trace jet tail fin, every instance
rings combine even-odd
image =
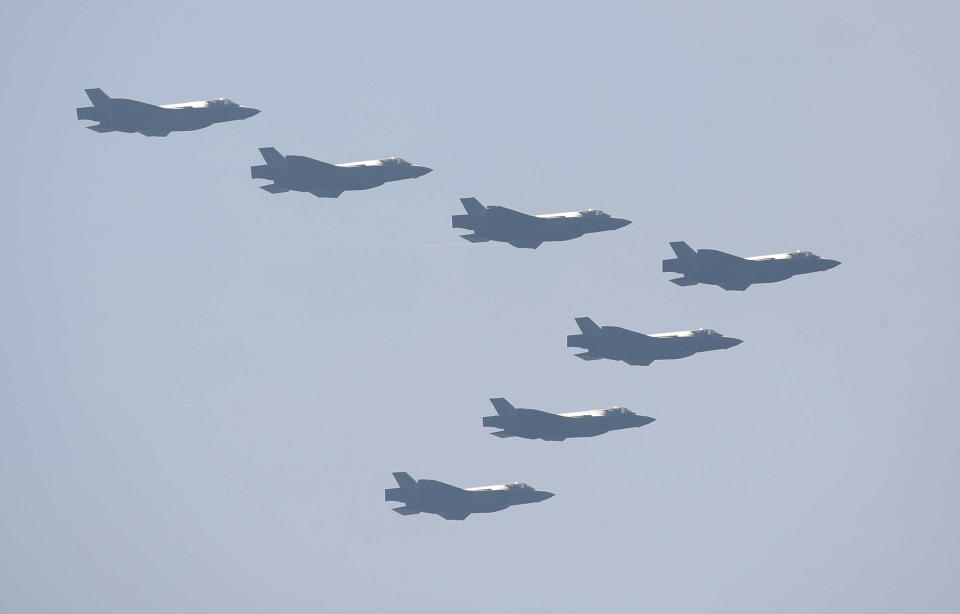
[[[574,319],[583,334],[594,334],[600,332],[600,327],[593,322],[589,317],[579,317]]]
[[[268,147],[266,148],[259,148],[259,151],[268,165],[282,164],[286,158],[273,147]]]
[[[408,473],[404,472],[394,472],[393,475],[399,486],[403,489],[409,489],[416,488],[417,483]]]
[[[686,273],[697,256],[697,252],[690,247],[687,243],[680,241],[676,242],[671,242],[670,245],[678,258],[666,259],[662,261],[662,272],[668,272]]]
[[[100,88],[94,88],[92,89],[85,89],[86,94],[94,106],[108,105],[111,99]]]
[[[697,253],[686,242],[680,241],[670,242],[670,245],[678,258],[682,260],[692,259],[696,257]]]
[[[499,415],[502,416],[511,415],[518,410],[504,398],[491,398],[490,401]]]
[[[484,213],[487,209],[474,197],[460,198],[461,203],[469,215],[478,215]]]

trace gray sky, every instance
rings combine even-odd
[[[477,8],[400,3],[5,3],[0,6],[3,214],[0,232],[3,340],[0,346],[0,611],[37,613],[332,612],[936,612],[954,608],[960,508],[957,397],[958,297],[958,8],[950,3],[830,2],[668,3],[630,8],[484,3]],[[298,192],[269,196],[248,177],[261,145],[337,163],[396,155],[437,169],[426,177],[324,201]],[[256,118],[160,139],[86,131],[73,113],[89,87],[159,104],[224,96],[263,110]],[[536,213],[598,207],[635,222],[622,230],[524,251],[500,244],[468,244],[449,226],[460,196]],[[708,286],[679,289],[659,269],[673,239],[747,255],[804,249],[844,262],[834,270],[735,293]],[[735,349],[642,367],[576,360],[564,344],[580,315],[647,333],[707,326],[746,341]],[[519,480],[558,494],[551,501],[453,522],[426,515],[403,518],[382,501],[394,470],[468,486]],[[522,406],[568,412],[620,404],[659,420],[649,427],[560,444],[490,437],[480,425],[494,395]]]

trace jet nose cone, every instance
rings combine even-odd
[[[612,220],[614,229],[618,229],[626,226],[632,223],[630,220],[619,218],[615,218]]]
[[[553,497],[554,493],[546,491],[538,491],[538,501],[542,501]]]
[[[260,113],[260,110],[255,108],[249,107],[243,107],[243,114],[244,118],[252,117]]]
[[[416,176],[419,177],[423,176],[431,172],[432,172],[433,169],[428,167],[422,166],[418,166],[416,170],[417,174]]]
[[[824,260],[824,270],[828,270],[833,268],[841,264],[841,261],[826,259],[828,260]]]
[[[727,343],[727,347],[730,348],[734,347],[744,342],[740,339],[729,337],[727,339],[726,337]]]

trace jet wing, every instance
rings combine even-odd
[[[702,249],[698,251],[698,256],[708,261],[711,265],[732,266],[739,265],[750,262],[741,257],[717,250],[707,249]]]
[[[487,206],[487,212],[494,215],[499,221],[520,222],[527,222],[527,223],[539,221],[535,216],[530,215],[504,207],[496,205]]]

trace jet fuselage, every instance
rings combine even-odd
[[[412,164],[399,158],[393,158],[341,164],[331,164],[300,155],[282,155],[273,148],[261,148],[261,153],[268,164],[251,167],[251,176],[256,179],[269,179],[275,183],[261,187],[272,194],[291,190],[311,193],[319,197],[338,197],[343,191],[364,190],[380,186],[387,182],[421,177],[433,170],[426,167]]]
[[[472,513],[488,513],[500,511],[514,505],[539,502],[552,497],[553,493],[537,490],[524,483],[514,483],[462,489],[439,481],[427,479],[414,480],[407,473],[394,473],[399,487],[385,490],[385,500],[406,503],[403,507],[394,510],[403,515],[422,513],[433,513],[448,519],[462,520]]]
[[[513,407],[505,398],[490,399],[499,415],[483,417],[483,426],[503,429],[490,434],[503,438],[514,436],[529,439],[540,439],[548,441],[562,441],[567,438],[592,437],[616,430],[641,427],[654,422],[654,418],[638,415],[625,408],[621,407],[556,414],[534,409]]]
[[[582,334],[568,335],[567,346],[586,349],[588,351],[575,356],[585,360],[594,360],[602,358],[621,361],[631,365],[649,365],[652,361],[684,358],[700,352],[731,348],[743,342],[741,340],[724,336],[710,329],[702,329],[653,334],[647,335],[615,326],[607,326],[599,327],[588,318],[576,318]]]
[[[97,132],[112,132],[139,133],[149,136],[164,136],[174,131],[191,131],[207,127],[215,123],[244,119],[256,115],[260,111],[249,107],[243,107],[227,99],[220,99],[157,106],[135,100],[120,98],[110,98],[99,89],[85,90],[95,106],[77,108],[77,119],[96,121],[100,124],[87,127]]]
[[[571,240],[586,234],[618,229],[630,224],[629,220],[615,218],[600,210],[587,210],[552,214],[530,215],[497,205],[484,206],[475,198],[460,198],[467,215],[452,215],[452,227],[475,231],[473,235],[463,235],[464,239],[474,242],[496,241],[505,242],[515,247],[536,249],[542,242]]]
[[[678,258],[663,260],[662,271],[680,273],[685,276],[670,281],[681,286],[694,285],[700,283],[719,286],[727,290],[743,291],[752,284],[773,283],[785,280],[796,275],[828,270],[840,264],[837,260],[824,259],[807,251],[795,252],[743,258],[717,250],[701,249],[695,251],[683,242],[675,242],[670,244]]]

